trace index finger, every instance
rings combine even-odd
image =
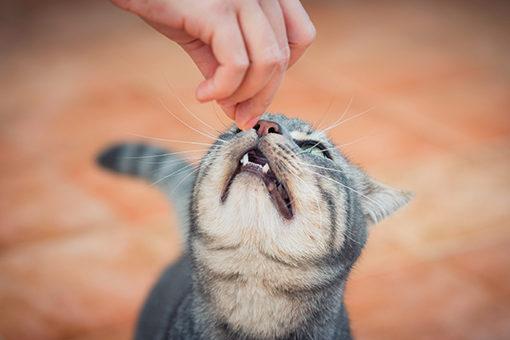
[[[234,12],[228,15],[229,19],[221,18],[222,22],[217,24],[213,32],[210,43],[212,51],[218,62],[218,67],[212,76],[200,84],[197,90],[197,99],[202,102],[223,99],[235,92],[242,82],[249,66],[249,59],[243,37],[238,20]]]

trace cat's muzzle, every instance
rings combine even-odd
[[[245,153],[239,160],[237,168],[232,173],[227,181],[222,193],[221,200],[223,203],[227,199],[230,186],[236,176],[243,172],[249,172],[259,176],[265,184],[271,199],[282,216],[287,219],[291,219],[294,215],[294,207],[288,190],[282,182],[278,178],[272,170],[268,160],[264,154],[258,148],[254,148]]]

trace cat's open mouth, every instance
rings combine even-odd
[[[229,189],[232,182],[237,175],[242,172],[249,172],[258,175],[263,180],[275,206],[282,216],[287,219],[291,219],[293,216],[293,207],[292,200],[285,186],[279,180],[269,166],[269,161],[259,149],[255,148],[245,153],[239,161],[239,165],[230,176],[222,192],[221,201],[224,202],[227,198]]]

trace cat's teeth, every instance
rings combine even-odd
[[[267,173],[269,169],[269,166],[267,162],[263,167],[262,170],[264,174],[268,174]]]
[[[249,157],[247,152],[243,157],[243,160],[242,158],[241,162],[243,165],[244,166],[248,164],[249,160]]]

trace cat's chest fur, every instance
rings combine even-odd
[[[302,308],[298,300],[281,291],[284,286],[279,286],[278,282],[285,282],[286,276],[283,272],[278,272],[277,265],[272,264],[260,254],[254,252],[249,259],[239,258],[239,266],[249,266],[250,270],[243,270],[227,271],[228,274],[217,274],[213,272],[200,276],[209,282],[207,289],[210,301],[203,301],[205,305],[209,306],[207,313],[214,315],[228,324],[230,328],[242,330],[247,333],[267,338],[268,336],[283,335],[285,331],[293,330],[302,320],[303,315],[298,311]],[[279,278],[275,279],[276,274]]]
[[[228,324],[231,329],[242,331],[262,339],[270,339],[282,336],[296,329],[313,310],[320,307],[307,291],[307,287],[313,287],[323,280],[323,273],[314,266],[302,266],[285,263],[269,256],[256,247],[243,245],[236,249],[216,249],[209,251],[202,247],[196,257],[202,259],[199,263],[200,268],[195,279],[206,284],[199,284],[205,292],[200,298],[200,303],[205,309],[205,315],[215,315],[216,319]],[[337,303],[342,302],[338,299]]]

